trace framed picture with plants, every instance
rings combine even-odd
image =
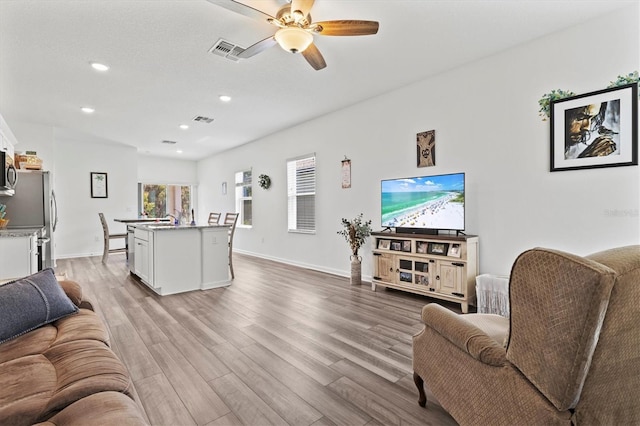
[[[91,194],[91,198],[108,198],[108,190],[107,173],[99,172],[90,172]]]
[[[550,171],[555,171],[638,165],[638,85],[634,83],[552,101],[551,100],[550,115],[551,130],[550,141]]]

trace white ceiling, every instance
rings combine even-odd
[[[636,2],[609,0],[545,0],[529,1],[447,0],[317,0],[311,12],[314,21],[356,19],[380,21],[378,35],[354,37],[315,36],[315,42],[327,61],[327,68],[315,72],[300,55],[288,53],[276,46],[252,58],[234,62],[207,52],[221,38],[246,47],[274,33],[274,27],[226,10],[205,0],[0,0],[0,112],[11,127],[12,121],[37,122],[55,127],[57,132],[71,138],[114,142],[134,146],[142,153],[188,159],[200,159],[406,85]],[[244,0],[246,4],[274,15],[284,0]],[[108,73],[97,73],[88,65],[92,60],[110,65]],[[215,118],[211,125],[191,121],[199,115]],[[81,106],[91,106],[97,111],[89,116],[79,111]],[[227,105],[218,100],[221,93],[234,97]],[[160,144],[162,140],[178,141],[174,146]],[[28,141],[23,141],[16,149],[28,149]],[[179,124],[190,124],[189,130],[180,130]]]

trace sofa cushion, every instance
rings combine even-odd
[[[47,325],[6,342],[0,345],[0,371],[4,371],[3,363],[14,360],[25,356],[42,354],[45,350],[49,348],[51,344],[55,339],[57,334],[57,328],[51,325]]]
[[[125,366],[119,360],[110,348],[103,343],[93,340],[79,340],[53,346],[43,354],[55,368],[57,376],[56,386],[48,402],[45,412],[41,415],[40,420],[44,420],[74,402],[91,394],[104,391],[117,391],[131,396],[131,381]]]
[[[80,309],[76,315],[71,315],[60,319],[53,324],[57,329],[57,335],[51,346],[73,341],[82,340],[94,340],[109,345],[109,335],[101,320],[95,312],[87,309]]]
[[[27,355],[0,363],[0,424],[31,424],[38,421],[43,421],[78,400],[95,393],[106,391],[115,391],[131,396],[131,382],[126,369],[110,348],[102,342],[94,340],[78,340],[54,345],[37,355]],[[14,340],[18,343],[24,343],[27,338],[37,334],[40,329]],[[43,329],[56,329],[52,325],[46,325]],[[40,335],[39,340],[46,340],[49,336]],[[4,352],[5,345],[1,345],[0,352]]]
[[[39,423],[33,426],[76,426],[97,425],[139,426],[148,424],[142,416],[139,406],[129,397],[123,394],[116,392],[101,392],[86,397],[79,400],[67,407],[44,423]]]
[[[56,368],[41,354],[21,357],[1,364],[0,385],[0,423],[10,425],[25,425],[33,423],[39,419],[39,414],[44,411],[56,386]]]
[[[0,344],[44,325],[55,321],[65,316],[78,312],[78,308],[69,298],[58,283],[52,269],[48,268],[30,276],[0,286]]]
[[[83,300],[83,295],[81,286],[77,282],[66,279],[62,280],[58,280],[59,285],[61,286],[66,294],[75,305],[79,307]]]

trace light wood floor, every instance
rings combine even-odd
[[[113,348],[130,372],[138,400],[152,425],[393,425],[408,424],[447,425],[456,423],[431,396],[426,410],[418,406],[416,389],[412,381],[411,336],[421,330],[420,310],[433,299],[390,290],[371,291],[370,285],[351,286],[348,279],[242,255],[234,255],[235,281],[227,288],[192,292],[169,296],[157,296],[128,274],[124,255],[112,255],[104,266],[100,257],[59,260],[56,273],[65,272],[69,278],[79,282],[108,327]]]

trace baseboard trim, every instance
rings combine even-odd
[[[299,267],[316,271],[330,274],[347,278],[350,278],[350,271],[347,271],[324,267],[317,265],[304,263],[262,254],[234,248],[234,252],[245,255],[263,259],[272,261],[288,265]],[[372,281],[372,277],[367,275],[362,275],[362,280],[368,282]]]

